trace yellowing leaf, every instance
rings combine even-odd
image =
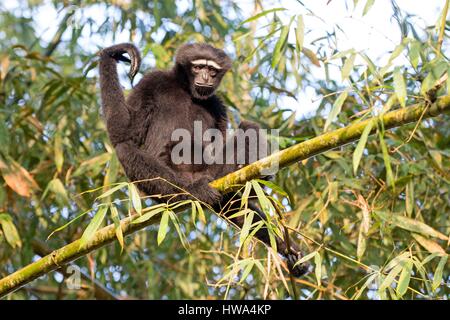
[[[0,169],[4,179],[7,185],[13,190],[20,195],[26,197],[30,197],[33,190],[38,190],[39,187],[29,172],[12,159],[8,159],[8,164],[0,159]]]
[[[311,62],[312,63],[318,67],[320,67],[320,62],[315,53],[311,50],[307,48],[303,47],[302,50],[303,54],[307,55],[306,56]]]
[[[418,234],[414,234],[414,232],[412,235],[417,242],[429,252],[432,253],[446,254],[445,250],[437,243],[436,242],[423,237]]]
[[[392,223],[396,226],[406,230],[437,238],[443,240],[448,240],[448,237],[424,223],[413,219],[398,215],[394,214],[389,214],[385,212],[379,211],[375,211],[376,214],[384,220]]]
[[[123,232],[121,227],[119,214],[117,208],[113,205],[112,204],[110,209],[111,211],[111,217],[114,223],[115,229],[115,233],[119,243],[121,247],[121,251],[123,250],[124,246],[124,241]]]

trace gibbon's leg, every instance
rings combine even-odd
[[[275,235],[276,244],[278,253],[282,255],[287,261],[288,268],[292,275],[299,278],[308,272],[309,265],[305,263],[294,267],[294,264],[303,256],[300,249],[290,236],[289,239],[289,247],[286,239],[282,239]],[[239,211],[241,202],[239,196],[234,193],[229,193],[224,196],[220,205],[215,206],[215,210],[219,212],[223,212],[226,217],[230,216]],[[271,246],[269,234],[265,225],[256,232],[254,236],[268,246]],[[248,208],[256,212],[253,219],[252,224],[265,219],[265,214],[252,202],[248,202]],[[231,218],[231,221],[239,227],[242,228],[246,218],[242,215],[237,217]],[[249,233],[251,233],[251,229]]]
[[[148,195],[155,195],[160,194],[164,196],[169,195],[175,195],[170,201],[176,201],[189,199],[193,199],[192,196],[184,194],[182,190],[170,184],[171,183],[185,190],[198,199],[211,205],[220,202],[221,196],[219,192],[207,184],[213,179],[206,176],[197,180],[192,183],[188,183],[181,178],[179,174],[150,154],[136,147],[131,141],[126,141],[118,144],[115,149],[118,157],[129,179],[133,181],[147,180],[159,177],[169,181],[169,183],[160,179],[154,179],[150,181],[142,181],[137,184],[138,188]]]

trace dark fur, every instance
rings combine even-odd
[[[127,176],[132,181],[142,180],[160,177],[185,190],[198,199],[211,205],[217,210],[230,199],[231,195],[222,196],[218,191],[209,186],[209,182],[237,169],[237,165],[224,165],[188,164],[174,165],[170,159],[171,149],[175,143],[171,141],[172,130],[183,127],[193,133],[193,124],[196,119],[202,121],[203,130],[210,128],[218,128],[224,136],[228,121],[225,105],[213,94],[207,97],[196,98],[190,75],[190,62],[196,59],[207,59],[215,61],[222,67],[216,78],[215,88],[219,85],[224,74],[231,66],[231,60],[223,51],[205,44],[185,44],[177,51],[175,67],[168,71],[154,71],[146,74],[125,100],[118,78],[116,63],[127,59],[121,55],[127,52],[130,56],[132,65],[130,76],[134,78],[140,63],[139,50],[131,44],[119,44],[100,51],[100,79],[102,106],[109,136]],[[187,194],[179,195],[181,190],[172,185],[160,180],[138,182],[138,188],[147,195],[176,195],[171,200],[193,199]],[[292,251],[287,248],[284,241],[278,239],[278,251],[288,258],[289,265],[296,261],[300,255],[298,248],[291,245]],[[262,229],[255,235],[264,242],[269,245],[268,232]],[[302,275],[305,271],[305,267],[299,266],[290,271],[295,275]],[[240,128],[254,128],[255,124],[243,122]],[[241,227],[243,218],[237,218],[233,221]],[[231,211],[239,209],[235,206],[227,208]]]

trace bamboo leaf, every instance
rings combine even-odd
[[[62,137],[61,132],[57,131],[55,135],[54,142],[54,158],[56,167],[58,172],[61,172],[64,160],[63,150]]]
[[[199,201],[194,201],[197,208],[197,210],[199,217],[199,219],[205,226],[207,222],[206,220],[206,217],[203,209]]]
[[[390,287],[396,277],[402,270],[402,264],[398,264],[390,271],[380,286],[379,289],[380,292],[385,290],[388,287]]]
[[[322,260],[321,256],[319,252],[316,252],[315,257],[314,255],[315,267],[315,274],[318,285],[319,286],[321,286],[322,270]]]
[[[162,215],[158,232],[157,237],[157,242],[158,246],[162,243],[165,238],[168,231],[168,225],[169,215],[169,211],[167,210],[166,209]]]
[[[124,240],[122,228],[120,223],[120,219],[119,214],[117,208],[113,205],[111,205],[110,208],[111,213],[111,217],[114,223],[115,229],[115,233],[118,241],[121,247],[121,251],[123,251],[124,247]]]
[[[437,243],[436,242],[425,238],[418,234],[413,233],[412,235],[417,242],[429,252],[432,253],[438,253],[443,255],[445,254],[445,250]]]
[[[80,240],[80,248],[83,248],[93,237],[95,233],[99,228],[105,217],[108,210],[108,206],[100,206],[97,212],[92,219],[83,233],[83,234]]]
[[[407,230],[424,235],[435,237],[442,240],[448,240],[448,237],[424,223],[413,219],[398,215],[394,214],[389,214],[385,212],[379,211],[374,212],[385,221],[390,222],[396,226],[401,228]]]
[[[396,291],[397,296],[400,298],[406,293],[410,281],[413,264],[413,261],[409,258],[404,264],[397,284]]]
[[[247,238],[248,234],[249,234],[250,228],[252,224],[254,216],[254,211],[250,211],[245,217],[243,226],[242,227],[240,235],[240,241],[241,245],[244,243]]]
[[[253,268],[255,264],[254,261],[249,261],[246,265],[246,266],[242,274],[241,278],[239,282],[240,283],[244,282],[245,280],[248,276]]]
[[[117,191],[123,188],[129,184],[126,182],[122,182],[111,188],[96,198],[96,200],[98,200],[109,197],[111,195]]]
[[[6,240],[9,245],[13,248],[21,248],[22,244],[19,234],[13,222],[13,221],[12,217],[8,214],[4,213],[0,213],[0,225]]]
[[[376,0],[367,0],[365,6],[363,10],[363,16],[366,15],[373,5],[375,1]]]
[[[355,59],[356,58],[356,54],[352,54],[349,58],[346,59],[341,71],[341,73],[342,81],[343,81],[348,78],[353,68]]]
[[[305,27],[303,17],[302,15],[298,15],[297,18],[297,26],[295,30],[296,40],[296,46],[298,53],[302,52],[303,45],[304,41],[304,29]]]
[[[368,137],[373,127],[373,121],[370,121],[366,126],[363,131],[361,135],[361,137],[353,154],[353,163],[354,175],[356,175],[359,164],[364,150],[368,139]]]
[[[295,266],[300,265],[307,261],[311,260],[314,257],[319,253],[317,251],[313,251],[315,252],[312,252],[303,257],[296,262],[295,263],[293,267],[297,267]]]
[[[128,184],[129,189],[129,193],[130,197],[133,207],[138,214],[141,215],[142,213],[142,205],[141,200],[138,189],[137,188],[133,183],[129,183],[131,184]]]
[[[168,209],[165,207],[158,207],[143,214],[135,219],[134,219],[132,223],[135,224],[142,223],[147,221],[159,213],[164,211]]]
[[[434,273],[434,275],[432,285],[432,290],[434,291],[440,286],[443,276],[443,271],[444,267],[446,264],[448,259],[448,255],[445,255],[441,257],[437,267]]]
[[[341,111],[343,103],[344,103],[348,96],[348,91],[346,90],[340,94],[334,103],[325,123],[324,130],[326,132],[328,128],[332,122],[336,119],[338,115]]]
[[[271,63],[272,68],[275,68],[279,62],[284,51],[283,49],[285,48],[285,44],[287,41],[288,36],[289,32],[289,26],[287,25],[282,27],[281,31],[280,36],[275,46],[273,55],[272,60],[272,65]]]
[[[273,12],[282,11],[287,10],[284,8],[271,8],[273,9],[266,10],[254,16],[243,21],[241,24],[242,25],[246,23],[251,22],[269,14]]]
[[[404,78],[400,68],[398,67],[396,68],[395,68],[393,77],[394,83],[394,89],[398,99],[402,107],[406,107],[406,94],[407,96],[406,90],[406,86]]]
[[[7,158],[3,162],[0,158],[0,170],[5,181],[8,186],[14,191],[18,194],[24,197],[30,197],[34,190],[39,190],[39,187],[29,172],[19,164],[11,158]]]
[[[409,217],[412,215],[414,207],[414,184],[412,180],[406,185],[406,192],[405,190],[406,197],[405,202],[406,212]]]

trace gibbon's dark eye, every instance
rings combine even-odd
[[[216,73],[218,72],[217,69],[216,69],[213,67],[209,67],[209,74],[213,77],[218,74]]]
[[[194,65],[192,68],[194,72],[199,72],[201,69],[202,68],[198,65]]]

